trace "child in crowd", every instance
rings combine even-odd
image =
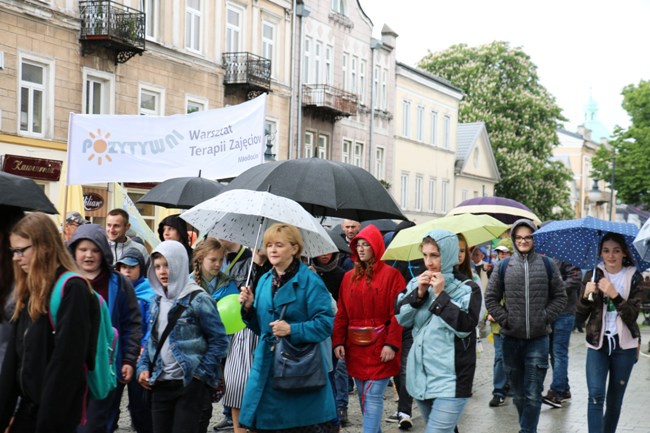
[[[193,271],[189,278],[201,286],[216,302],[228,295],[240,293],[233,279],[221,271],[226,251],[222,244],[215,238],[209,237],[198,243],[193,254]]]

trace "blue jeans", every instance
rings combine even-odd
[[[347,409],[349,401],[348,394],[348,375],[345,360],[338,360],[334,369],[335,385],[335,401],[337,409]]]
[[[575,322],[575,316],[572,314],[561,314],[552,324],[552,333],[550,337],[550,344],[552,371],[553,379],[550,388],[560,397],[570,389],[568,375],[568,363],[570,339]]]
[[[363,418],[363,433],[381,433],[381,424],[383,416],[383,401],[384,393],[390,378],[374,380],[361,380],[354,378],[357,389]]]
[[[544,381],[549,364],[549,336],[543,336],[528,340],[503,336],[503,345],[504,361],[513,393],[513,402],[518,412],[520,428],[520,433],[536,433],[540,414]]]
[[[588,409],[588,432],[593,433],[615,433],[620,414],[624,395],[633,366],[637,360],[637,349],[621,349],[618,342],[618,338],[616,335],[611,342],[605,336],[601,350],[588,349],[586,362],[587,382],[589,398]],[[603,407],[606,402],[606,409],[603,417]]]
[[[506,397],[506,392],[505,388],[507,383],[507,377],[503,357],[503,337],[499,334],[493,334],[494,344],[493,382],[493,390],[492,395],[504,398]]]
[[[468,400],[467,398],[435,398],[437,399],[420,400],[416,400],[421,413],[426,425],[426,433],[453,433]]]

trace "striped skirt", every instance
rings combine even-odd
[[[222,402],[223,405],[234,408],[241,408],[244,392],[253,360],[253,354],[258,343],[259,337],[248,328],[244,329],[234,334],[232,340],[230,350],[225,363],[224,371],[225,391]]]

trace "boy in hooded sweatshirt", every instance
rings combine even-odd
[[[133,379],[135,367],[140,351],[140,344],[142,336],[141,315],[136,296],[131,282],[112,268],[113,256],[104,228],[95,224],[86,224],[79,227],[70,240],[69,247],[82,275],[89,280],[93,288],[107,303],[111,316],[112,326],[118,330],[117,372],[118,385],[104,400],[89,400],[87,410],[87,424],[78,427],[78,433],[113,432],[113,419],[119,418],[119,404],[123,387]]]
[[[138,364],[137,374],[139,383],[146,389],[151,390],[152,416],[154,431],[158,433],[198,433],[201,411],[211,396],[211,389],[216,387],[220,370],[216,367],[227,354],[228,340],[214,301],[201,287],[187,278],[188,258],[183,245],[175,241],[163,241],[151,255],[151,264],[147,275],[156,295],[150,309],[149,320],[150,327],[149,336]],[[182,312],[160,348],[159,342],[169,323],[169,318],[174,316],[180,307]]]

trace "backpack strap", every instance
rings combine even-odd
[[[154,356],[152,360],[152,366],[156,367],[155,366],[156,361],[159,355],[163,345],[166,340],[182,314],[189,306],[194,299],[202,290],[196,290],[190,294],[190,299],[187,306],[181,305],[177,305],[172,314],[169,318],[168,322],[158,342]]]
[[[542,257],[545,267],[549,284],[550,285],[553,275],[553,270],[550,258],[546,256],[542,255]]]
[[[48,313],[48,317],[54,333],[56,330],[56,319],[61,302],[64,295],[64,287],[68,280],[72,278],[78,277],[83,279],[82,276],[74,272],[66,271],[60,275],[55,284],[50,296],[50,307]]]
[[[500,278],[502,284],[504,284],[504,280],[505,274],[510,258],[511,257],[505,257],[499,264],[499,268],[498,270]]]

